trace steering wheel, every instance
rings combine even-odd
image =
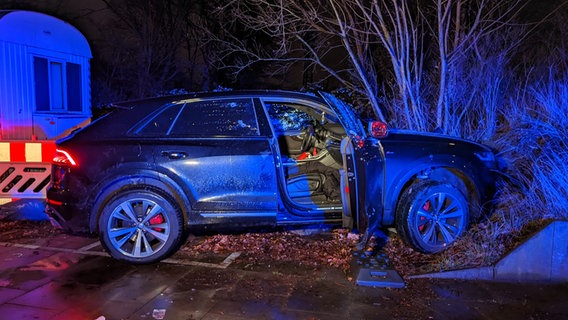
[[[315,133],[314,126],[310,124],[303,128],[302,132],[301,134],[303,138],[301,146],[301,151],[304,152],[308,151],[313,146],[315,138]]]

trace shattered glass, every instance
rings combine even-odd
[[[137,133],[147,136],[210,136],[214,135],[227,136],[257,136],[259,132],[252,100],[248,99],[222,100],[210,100],[187,102],[182,102],[168,107],[154,117],[144,126]]]
[[[278,133],[289,131],[298,131],[302,130],[306,126],[312,124],[313,120],[311,116],[304,112],[288,105],[274,103],[267,105],[267,110],[269,114],[274,130]]]

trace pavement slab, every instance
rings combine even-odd
[[[491,319],[568,319],[568,284],[503,283],[446,279],[409,279],[404,288],[358,286],[345,271],[328,267],[303,266],[291,263],[250,264],[232,260],[222,265],[228,255],[206,255],[193,257],[194,261],[180,255],[169,261],[145,266],[128,265],[101,254],[97,241],[55,233],[52,238],[34,242],[32,238],[27,238],[26,246],[19,246],[19,239],[9,240],[9,244],[0,246],[0,319],[98,319],[102,320],[141,319],[290,319]]]

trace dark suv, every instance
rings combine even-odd
[[[495,194],[494,171],[498,169],[493,152],[487,147],[471,142],[445,136],[387,129],[383,122],[362,122],[345,103],[328,93],[308,94],[279,91],[251,91],[243,92],[202,93],[115,104],[115,110],[62,140],[57,141],[57,151],[53,161],[52,182],[47,192],[47,212],[55,223],[70,231],[98,234],[103,245],[114,258],[134,263],[149,263],[161,260],[176,251],[192,228],[220,226],[264,226],[331,223],[352,227],[367,236],[381,226],[395,225],[402,238],[418,250],[431,253],[441,251],[465,230],[470,219],[478,215]]]

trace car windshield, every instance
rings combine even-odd
[[[365,131],[363,127],[361,122],[358,120],[350,106],[340,99],[331,94],[324,92],[320,92],[321,95],[332,108],[336,113],[338,117],[342,124],[346,127],[346,131],[352,131],[361,137],[365,137]]]

